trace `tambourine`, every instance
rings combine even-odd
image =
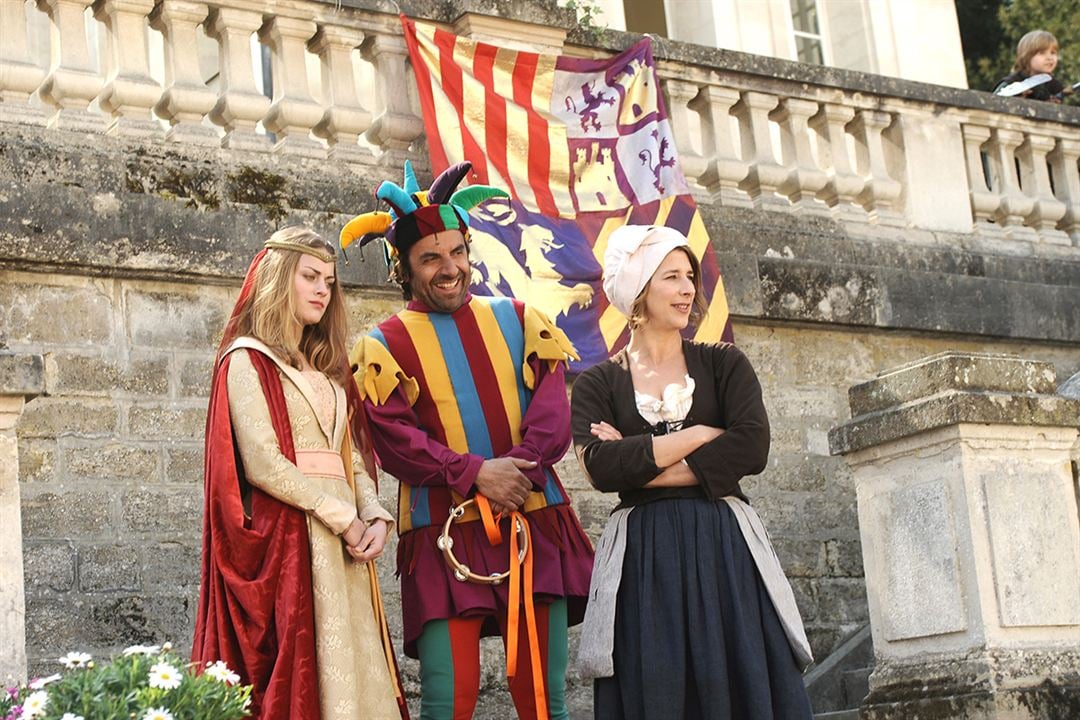
[[[436,541],[436,545],[442,552],[447,563],[453,571],[455,579],[461,582],[471,582],[480,584],[495,585],[500,584],[510,576],[510,570],[500,573],[492,573],[488,575],[480,575],[471,571],[469,567],[458,560],[453,553],[454,540],[450,536],[450,529],[454,522],[464,516],[466,508],[476,503],[475,499],[468,499],[451,510],[440,535]],[[517,555],[517,561],[519,565],[523,564],[529,550],[529,535],[526,527],[519,515],[514,513],[514,522],[519,548]]]

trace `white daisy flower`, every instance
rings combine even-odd
[[[133,645],[123,649],[123,656],[140,655],[157,655],[161,653],[161,647],[157,645]]]
[[[50,676],[42,678],[38,678],[30,682],[28,686],[31,690],[40,690],[50,683],[61,679],[61,674],[54,674]]]
[[[22,717],[24,720],[43,716],[46,711],[45,709],[48,702],[48,697],[47,692],[43,690],[39,690],[30,694],[23,702]]]
[[[92,659],[91,655],[81,652],[70,652],[57,660],[69,669],[87,667]]]
[[[63,715],[59,720],[85,720],[83,716],[68,712]]]
[[[160,707],[158,708],[151,708],[142,716],[141,720],[174,720],[172,713],[164,707]]]
[[[153,688],[168,690],[174,689],[180,685],[182,680],[182,675],[174,666],[167,662],[159,662],[150,668],[149,679],[149,685]]]
[[[218,681],[230,685],[234,685],[239,683],[240,679],[239,675],[229,669],[227,665],[222,661],[217,661],[212,663],[208,663],[205,674]]]

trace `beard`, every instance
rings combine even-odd
[[[469,278],[463,273],[456,276],[437,276],[428,283],[420,284],[413,279],[411,289],[414,298],[422,302],[433,311],[450,314],[454,312],[464,304],[469,285]],[[453,282],[456,280],[460,281],[452,293],[448,293],[437,287],[436,284]]]

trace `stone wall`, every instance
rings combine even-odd
[[[682,154],[722,267],[737,340],[760,373],[774,430],[768,471],[745,482],[790,575],[819,660],[867,619],[852,479],[843,460],[829,457],[827,430],[848,419],[846,389],[884,369],[940,351],[1005,352],[1055,364],[1059,379],[1080,372],[1080,246],[1076,246],[1077,168],[1073,142],[1080,112],[999,98],[671,43],[661,51]],[[369,210],[375,182],[400,175],[400,160],[413,137],[390,137],[363,161],[313,160],[265,149],[249,151],[71,131],[6,120],[0,112],[0,350],[45,355],[46,395],[27,404],[18,428],[27,606],[27,650],[32,672],[50,670],[57,655],[75,648],[101,654],[141,641],[189,645],[197,593],[201,515],[201,440],[212,353],[247,263],[264,238],[281,225],[305,221],[330,238],[351,215]],[[783,198],[775,188],[744,182],[730,172],[783,167],[804,179],[799,161],[763,148],[742,148],[701,141],[711,122],[719,139],[735,118],[726,114],[741,93],[746,132],[787,116],[758,113],[765,91],[775,99],[810,94],[829,123],[845,114],[829,103],[850,102],[850,113],[876,119],[879,106],[894,114],[890,130],[875,135],[907,215],[870,191],[829,206]],[[1069,208],[1059,228],[1032,211],[1029,219],[987,215],[985,201],[1016,208],[1018,187],[943,186],[948,222],[919,224],[931,202],[910,196],[911,187],[933,196],[942,178],[926,160],[937,145],[917,146],[910,119],[914,111],[952,123],[942,150],[950,179],[980,166],[980,148],[999,153],[1009,169],[1021,127],[1029,149],[1056,133],[1059,203]],[[399,296],[387,283],[378,252],[342,268],[355,336],[399,307]],[[614,501],[589,489],[572,461],[560,467],[587,531],[596,538]],[[986,145],[959,127],[973,118],[998,132]],[[483,676],[486,686],[498,685],[501,660],[497,642]],[[393,622],[400,621],[389,560],[382,567]],[[836,149],[870,141],[846,132],[841,117]],[[377,42],[388,42],[397,19],[383,12]],[[606,33],[603,48],[624,47],[633,37]],[[786,137],[809,143],[807,130],[785,129]],[[383,482],[384,502],[393,504],[396,483]],[[416,664],[405,663],[408,687],[415,691]],[[485,706],[505,707],[505,694],[492,693]],[[1025,168],[1047,162],[1026,154]],[[390,123],[401,107],[386,105]],[[867,187],[888,187],[871,175]],[[574,696],[587,705],[587,688]]]

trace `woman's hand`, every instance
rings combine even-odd
[[[346,544],[346,550],[356,562],[367,562],[375,559],[381,554],[387,540],[389,525],[385,520],[377,519],[369,526],[361,520],[357,518],[342,537]]]
[[[623,439],[623,435],[615,428],[606,422],[590,423],[590,432],[601,440],[606,441],[619,440]]]

